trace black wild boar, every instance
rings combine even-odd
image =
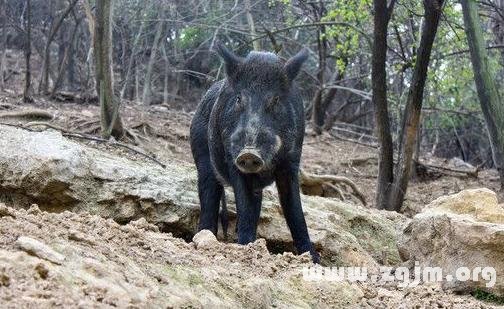
[[[265,52],[250,52],[245,59],[234,54],[221,45],[217,45],[217,50],[225,64],[227,78],[214,84],[203,97],[192,120],[190,131],[191,149],[198,171],[198,189],[201,207],[199,230],[208,229],[216,233],[218,228],[219,203],[223,193],[223,185],[231,185],[234,191],[238,216],[237,223],[238,242],[243,245],[255,240],[262,199],[262,189],[275,181],[285,217],[298,253],[310,252],[314,262],[319,262],[319,256],[310,241],[300,199],[298,175],[305,127],[302,99],[293,82],[308,54],[306,48],[284,63],[276,54]]]

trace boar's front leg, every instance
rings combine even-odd
[[[285,219],[289,228],[296,248],[299,254],[306,252],[310,252],[314,263],[320,263],[320,258],[318,254],[315,250],[310,240],[300,198],[298,173],[297,170],[291,167],[287,167],[279,169],[275,176],[276,184]]]
[[[235,171],[231,177],[231,182],[234,191],[237,211],[237,225],[238,243],[244,245],[256,240],[256,232],[260,214],[262,199],[262,191],[258,191],[254,192],[251,180],[244,176]]]
[[[216,235],[218,228],[218,220],[220,203],[223,192],[223,187],[217,179],[213,170],[209,156],[202,156],[197,158],[196,162],[198,175],[198,190],[201,210],[198,230],[208,229]]]

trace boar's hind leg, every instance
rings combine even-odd
[[[289,228],[296,248],[299,254],[306,252],[310,252],[313,262],[319,263],[320,257],[313,247],[310,240],[303,212],[300,198],[299,187],[298,173],[285,168],[284,170],[276,175],[276,183],[279,195],[280,201],[287,224]]]
[[[204,158],[199,158],[197,163],[198,179],[198,190],[201,210],[198,230],[206,229],[211,231],[215,234],[217,234],[218,224],[219,209],[222,193],[223,195],[223,186],[218,181],[214,173],[209,157],[205,156]]]
[[[244,245],[256,240],[256,232],[260,214],[262,199],[262,191],[254,192],[252,186],[243,176],[235,175],[232,179],[231,184],[232,182],[235,197],[237,212],[237,225],[238,243]]]

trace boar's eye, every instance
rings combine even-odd
[[[245,105],[241,97],[241,95],[237,95],[235,99],[234,106],[235,106],[235,110],[237,111],[241,111],[245,106]]]
[[[269,109],[274,108],[277,104],[278,106],[278,104],[280,100],[279,96],[274,96],[270,101],[267,106]]]

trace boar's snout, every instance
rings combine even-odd
[[[235,160],[235,164],[241,172],[246,173],[257,173],[261,171],[264,166],[264,161],[261,157],[258,151],[254,148],[244,148],[240,153]]]

